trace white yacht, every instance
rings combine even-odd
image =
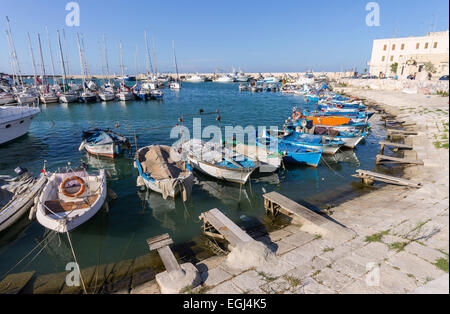
[[[224,76],[220,76],[215,79],[214,82],[221,83],[229,83],[234,82],[234,78],[228,75],[222,75]]]
[[[200,77],[197,73],[197,75],[194,75],[189,78],[186,79],[187,82],[204,82],[205,80],[205,78],[201,76]]]
[[[0,106],[0,145],[13,140],[27,133],[30,125],[33,119],[36,115],[40,113],[40,109],[38,107],[18,106]]]

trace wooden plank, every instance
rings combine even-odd
[[[402,178],[395,177],[379,173],[369,171],[365,170],[358,169],[356,170],[357,174],[357,177],[364,179],[374,180],[389,183],[408,186],[415,187],[421,187],[422,185],[421,183],[409,180]]]
[[[201,214],[199,218],[203,220],[205,224],[208,223],[214,227],[230,244],[235,245],[240,242],[247,242],[253,240],[247,233],[240,228],[220,211],[216,208],[208,211]]]
[[[410,159],[400,158],[389,156],[379,154],[379,155],[376,156],[376,162],[377,164],[382,163],[396,163],[413,164],[422,165],[424,164],[423,161],[419,160],[414,160]]]
[[[400,143],[396,143],[384,141],[380,141],[379,143],[380,145],[389,146],[405,149],[413,149],[413,147],[409,145]]]
[[[149,239],[147,239],[147,243],[149,246],[150,251],[159,249],[160,248],[166,246],[170,246],[168,245],[173,244],[173,242],[169,235],[167,233],[165,234],[153,237]]]
[[[388,129],[387,132],[393,134],[391,133],[396,133],[412,135],[418,135],[418,133],[417,132],[402,130],[392,129]]]
[[[264,194],[263,197],[276,204],[280,206],[280,210],[284,211],[286,213],[294,215],[306,222],[319,226],[329,221],[326,218],[303,206],[276,192],[269,192],[271,193]]]
[[[15,294],[20,293],[20,292],[27,284],[32,278],[36,272],[32,271],[31,272],[27,272],[15,274],[11,274],[5,277],[0,283],[0,294]]]
[[[181,271],[181,268],[176,259],[173,253],[168,246],[165,246],[158,249],[157,250],[166,269],[168,273],[174,272]]]

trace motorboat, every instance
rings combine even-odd
[[[31,124],[34,117],[40,113],[39,107],[25,106],[0,106],[0,145],[6,143],[22,136],[26,134]]]

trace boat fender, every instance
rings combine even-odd
[[[138,176],[137,179],[137,186],[140,187],[144,187],[145,185],[144,179],[140,176]]]
[[[63,180],[60,186],[61,193],[68,197],[78,197],[82,195],[85,191],[86,189],[86,185],[85,181],[81,178],[77,176],[73,176]],[[71,181],[76,181],[80,184],[80,188],[78,192],[74,193],[71,193],[67,192],[66,184]]]
[[[79,149],[78,149],[80,152],[84,150],[86,142],[87,141],[83,140],[79,147]]]

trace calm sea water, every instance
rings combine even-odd
[[[46,159],[48,171],[66,166],[68,161],[77,166],[81,159],[87,160],[91,168],[106,168],[113,176],[109,186],[118,194],[118,199],[111,202],[109,212],[102,211],[72,233],[72,241],[81,267],[110,263],[143,255],[148,253],[147,238],[168,232],[176,244],[186,244],[201,234],[201,224],[198,217],[202,212],[217,207],[240,225],[246,222],[262,220],[264,213],[262,193],[275,190],[299,202],[308,202],[318,207],[325,206],[332,197],[354,193],[356,180],[350,176],[358,168],[373,170],[378,149],[376,144],[384,134],[381,124],[374,118],[371,135],[355,151],[347,150],[335,157],[341,161],[329,159],[317,168],[290,166],[276,174],[254,178],[242,188],[238,185],[225,183],[198,174],[191,199],[185,204],[180,200],[165,200],[158,194],[151,192],[140,192],[136,186],[137,170],[133,168],[133,160],[125,157],[114,161],[102,160],[90,157],[78,151],[81,140],[81,131],[90,127],[113,127],[120,122],[120,131],[134,142],[133,135],[136,130],[139,147],[152,144],[170,144],[174,141],[169,138],[170,129],[148,130],[150,128],[175,125],[181,115],[196,114],[201,108],[206,112],[221,110],[222,125],[282,126],[294,105],[312,109],[314,105],[305,103],[302,97],[277,93],[260,93],[238,92],[238,84],[194,83],[184,83],[182,91],[176,92],[165,89],[164,101],[130,102],[125,103],[115,102],[87,104],[53,104],[42,107],[42,112],[33,123],[28,135],[6,146],[0,147],[0,174],[13,174],[13,169],[18,166],[25,167],[38,175]],[[25,216],[17,225],[0,235],[0,276],[11,268],[44,238],[46,231],[37,221],[29,222]],[[73,259],[64,236],[42,245],[13,272],[33,270],[40,274],[64,271],[65,265]],[[217,125],[216,115],[202,117],[202,126]],[[185,126],[192,125],[192,118],[185,118]],[[40,254],[33,258],[41,250]]]

